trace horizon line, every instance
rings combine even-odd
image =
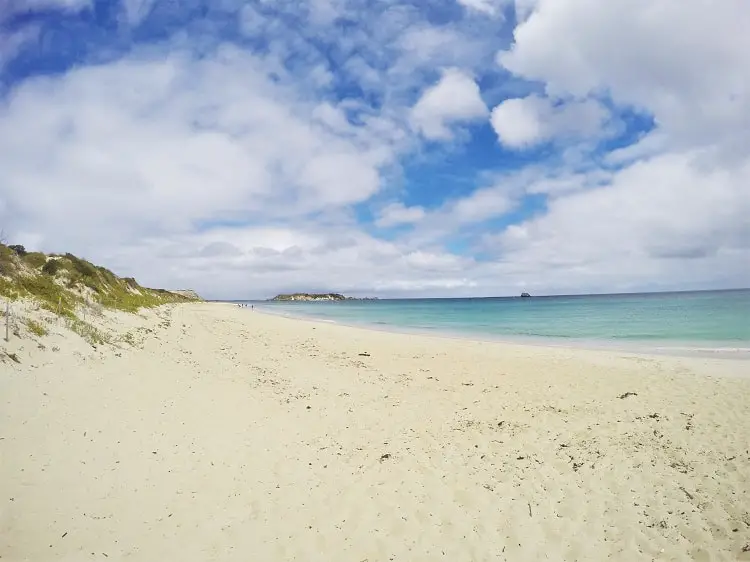
[[[735,288],[710,289],[669,290],[663,291],[641,291],[606,293],[546,294],[537,295],[531,294],[530,298],[580,297],[643,295],[657,295],[691,293],[726,292],[749,291],[750,287],[737,287]],[[400,301],[409,300],[472,300],[495,299],[517,299],[524,298],[519,295],[481,296],[461,296],[407,297],[351,297],[356,300]],[[206,302],[271,302],[273,297],[263,299],[205,299]],[[345,295],[336,291],[306,292],[300,291],[300,293],[319,294],[337,293]],[[287,302],[297,302],[295,301],[283,301]],[[286,294],[296,294],[291,292]]]

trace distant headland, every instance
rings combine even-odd
[[[364,300],[378,300],[375,298],[358,298],[346,296],[339,293],[293,293],[291,294],[280,294],[268,300],[273,301],[341,301]]]

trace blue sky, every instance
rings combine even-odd
[[[0,9],[0,166],[0,221],[9,240],[42,250],[75,252],[153,285],[194,288],[212,298],[252,298],[292,290],[331,290],[382,296],[454,296],[690,289],[749,286],[750,186],[750,42],[738,22],[750,19],[747,2],[730,0],[709,13],[699,0],[663,0],[658,15],[647,0],[445,0],[433,3],[353,0],[212,0],[12,0]]]

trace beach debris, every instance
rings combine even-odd
[[[527,502],[529,514],[529,517],[532,517],[532,509],[530,503],[531,502]]]
[[[309,410],[311,409],[311,406],[307,405],[309,406],[306,406],[306,409]]]
[[[743,553],[750,552],[750,543],[749,543],[744,546],[743,547],[741,550]]]
[[[9,358],[15,362],[20,364],[20,360],[16,354],[14,353],[10,353],[6,352],[6,354]]]
[[[690,470],[690,466],[683,461],[678,461],[670,464],[670,467],[673,468],[679,472],[683,474],[687,474]]]
[[[620,399],[624,399],[627,398],[631,396],[637,396],[638,394],[634,392],[627,392],[617,397]]]
[[[694,498],[694,496],[683,487],[681,486],[678,488],[691,500],[695,499]]]
[[[465,382],[461,384],[464,386],[471,386],[475,385],[471,382]]]
[[[380,462],[391,458],[391,454],[387,453],[386,453],[382,455],[381,455],[379,459]]]
[[[370,353],[368,352],[362,352],[358,354],[358,355],[362,357],[370,357]]]
[[[659,419],[659,417],[660,417],[658,413],[654,413],[647,416],[647,417],[651,419]]]

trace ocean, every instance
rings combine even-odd
[[[627,348],[736,353],[744,355],[750,353],[750,289],[718,291],[537,297],[413,299],[321,302],[253,302],[259,310],[289,316],[311,318],[344,324],[411,333],[427,333],[475,339],[538,342],[588,347],[599,346]]]

